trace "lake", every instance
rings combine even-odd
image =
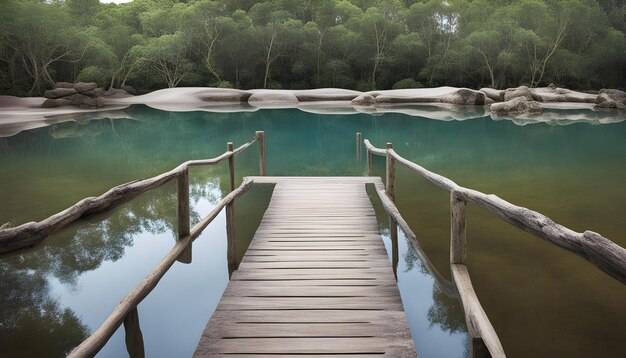
[[[359,132],[379,148],[390,142],[401,155],[464,186],[495,194],[515,204],[531,208],[574,230],[598,232],[623,247],[626,212],[626,123],[539,123],[521,126],[509,121],[480,117],[459,121],[445,121],[399,114],[320,115],[287,108],[236,113],[168,112],[137,105],[123,111],[121,118],[89,120],[89,116],[0,138],[0,224],[11,221],[16,224],[41,220],[87,196],[97,196],[115,185],[165,172],[186,160],[215,157],[225,151],[227,140],[241,146],[259,130],[266,132],[268,175],[366,175],[366,162],[357,160],[354,133]],[[111,211],[84,218],[34,248],[0,257],[0,356],[45,357],[64,356],[102,323],[122,297],[150,272],[172,246],[176,237],[176,187],[173,181]],[[509,357],[623,357],[626,352],[626,288],[587,261],[515,228],[479,207],[468,205],[468,266],[476,292]],[[228,281],[225,218],[222,212],[194,243],[192,264],[175,264],[154,291],[138,306],[147,357],[190,356]],[[398,283],[419,357],[466,357],[468,340],[461,306],[455,297],[447,295],[400,232]],[[424,251],[445,280],[449,280],[449,195],[414,173],[397,166],[396,204],[418,238]],[[228,164],[190,169],[192,226],[228,193]],[[243,256],[272,194],[271,185],[255,185],[236,204],[238,255]],[[238,184],[245,175],[258,175],[258,154],[255,146],[235,158]],[[100,352],[99,357],[126,356],[122,328]],[[388,219],[372,194],[384,242],[391,253]],[[384,177],[384,158],[374,157],[374,174]]]

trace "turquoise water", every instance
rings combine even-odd
[[[365,175],[365,162],[356,160],[355,131],[379,146],[392,141],[398,153],[462,184],[501,197],[519,205],[530,207],[577,231],[594,230],[626,247],[623,227],[626,210],[626,122],[601,125],[579,123],[563,126],[540,124],[521,126],[485,117],[449,122],[396,114],[317,115],[293,110],[265,110],[249,113],[164,112],[137,105],[125,111],[124,119],[66,122],[0,139],[0,223],[40,220],[87,196],[98,195],[114,185],[166,171],[186,160],[213,157],[224,151],[228,140],[241,145],[260,129],[267,133],[267,175]],[[171,183],[107,213],[86,218],[33,249],[0,257],[0,356],[62,356],[102,323],[119,300],[158,263],[173,244],[175,236],[175,186]],[[622,357],[626,351],[626,288],[582,259],[509,226],[482,209],[470,205],[468,213],[469,269],[479,298],[510,357]],[[194,261],[191,265],[175,264],[152,294],[138,308],[147,354],[151,357],[190,356],[228,281],[224,217],[222,213],[194,244]],[[466,354],[467,336],[460,304],[441,289],[400,232],[398,281],[419,356],[456,357]],[[449,281],[449,195],[404,168],[397,168],[397,205],[437,270]],[[191,169],[192,221],[198,221],[228,191],[227,167],[222,165]],[[252,236],[272,187],[257,186],[237,204],[239,256]],[[237,177],[258,174],[258,157],[255,146],[235,159]],[[125,355],[122,330],[111,339],[99,356],[114,357]],[[379,215],[381,231],[388,247],[389,231],[385,215]],[[374,174],[384,176],[384,158],[374,158]]]

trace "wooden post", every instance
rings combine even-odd
[[[228,158],[229,166],[229,170],[230,188],[230,192],[232,192],[235,188],[235,183],[234,162],[234,155],[232,155]],[[232,152],[233,152],[233,143],[228,141],[227,146],[227,151]]]
[[[189,191],[189,179],[188,168],[185,168],[178,178],[177,185],[177,196],[178,206],[177,210],[178,224],[178,238],[180,239],[190,234]],[[186,263],[191,263],[192,259],[192,245],[190,241],[189,246],[180,255],[177,259],[179,262]]]
[[[260,176],[266,176],[266,168],[265,147],[265,136],[264,131],[257,131],[256,134],[258,141],[259,148],[260,162]]]
[[[392,264],[393,272],[397,282],[397,271],[399,260],[398,234],[398,229],[397,222],[391,217],[389,217],[389,224],[390,236],[392,247]]]
[[[125,341],[128,353],[131,358],[144,358],[145,356],[144,345],[143,338],[139,323],[138,313],[137,306],[131,311],[129,312],[125,318],[123,323],[125,330]]]
[[[226,219],[227,241],[227,259],[229,274],[229,278],[237,268],[236,255],[235,227],[234,214],[234,207],[233,203],[226,204]]]
[[[395,202],[395,160],[387,150],[386,161],[386,191],[391,200]],[[387,149],[392,149],[392,143],[387,143]]]
[[[451,193],[450,205],[451,211],[451,230],[450,253],[450,264],[466,264],[467,257],[466,252],[466,202],[455,195],[453,190]]]
[[[362,133],[358,132],[356,134],[356,148],[357,160],[360,161],[361,161],[362,157]]]
[[[367,175],[370,176],[372,175],[372,154],[369,149],[369,148],[366,149],[367,159]]]

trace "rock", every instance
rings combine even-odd
[[[203,101],[210,102],[247,102],[252,93],[236,89],[229,89],[211,88],[202,91],[197,94],[196,97]]]
[[[464,88],[461,88],[454,93],[450,95],[444,97],[449,97],[449,102],[445,103],[467,105],[483,105],[485,102],[486,95],[482,92]]]
[[[124,85],[120,87],[122,88],[121,89],[125,91],[130,94],[135,95],[137,94],[136,89],[135,91],[134,87],[128,85]]]
[[[95,83],[91,83],[79,82],[74,85],[74,89],[80,93],[85,93],[96,89],[97,88],[97,84]]]
[[[284,91],[260,91],[252,94],[248,99],[249,103],[297,103],[299,102],[296,96],[290,92]]]
[[[105,95],[106,91],[103,87],[99,87],[94,90],[95,96],[100,97]]]
[[[551,82],[548,86],[548,88],[552,89],[556,89],[558,87],[553,83]]]
[[[332,88],[317,88],[319,89],[303,90],[299,90],[293,92],[300,102],[332,101],[350,101],[358,97],[362,93],[358,91],[342,89]]]
[[[68,98],[71,100],[71,104],[77,106],[81,108],[97,108],[102,106],[103,102],[101,98],[96,98],[90,97],[86,95],[80,94],[76,94]]]
[[[439,95],[432,96],[427,94],[417,96],[411,95],[411,91],[407,89],[409,95],[395,95],[399,90],[384,91],[379,95],[375,97],[374,103],[379,104],[419,103],[442,103],[464,105],[484,105],[485,94],[482,92],[464,88],[460,88],[458,89],[453,89],[451,92]],[[418,94],[418,92],[413,93]]]
[[[578,92],[563,88],[558,88],[545,87],[541,88],[535,88],[531,90],[533,94],[533,98],[538,101],[543,102],[565,102],[588,103],[594,103],[596,99],[596,95],[580,92]]]
[[[51,99],[54,99],[73,95],[78,94],[76,90],[72,88],[55,88],[57,89],[48,90],[44,92],[44,97]]]
[[[105,97],[114,98],[121,98],[132,97],[132,95],[121,89],[113,88],[109,88],[104,94]]]
[[[57,99],[47,99],[42,103],[41,108],[54,108],[72,105],[72,101],[64,98],[61,98]]]
[[[56,99],[47,99],[42,103],[41,107],[44,108],[53,108],[58,107],[58,105],[56,101]]]
[[[351,100],[351,104],[356,105],[370,105],[375,103],[375,97],[370,94],[366,93],[364,93]]]
[[[488,98],[496,102],[500,102],[504,101],[504,95],[505,91],[504,90],[500,90],[489,88],[481,88],[480,91],[484,93]]]
[[[595,102],[594,107],[603,108],[617,108],[626,109],[626,92],[614,89],[601,89],[599,94],[596,98]]]
[[[74,88],[74,83],[62,82],[56,82],[55,84],[55,88]]]
[[[484,103],[484,105],[489,106],[497,102],[492,99],[493,98],[486,97]]]
[[[541,106],[538,102],[534,101],[528,101],[525,96],[520,96],[505,102],[495,103],[490,106],[490,111],[498,115],[513,115],[528,114],[532,115],[541,114],[543,111]]]
[[[526,86],[521,86],[517,88],[511,88],[507,89],[504,93],[504,101],[509,101],[512,99],[516,98],[523,97],[529,101],[533,101],[534,100],[533,95],[530,89]]]
[[[594,107],[599,108],[618,108],[617,103],[615,100],[611,99],[609,95],[605,93],[602,93],[597,96],[594,106]]]

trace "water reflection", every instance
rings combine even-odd
[[[375,116],[357,114],[330,116],[309,114],[296,110],[265,110],[252,113],[168,113],[140,106],[125,109],[126,119],[70,122],[24,132],[0,141],[0,224],[11,220],[17,224],[46,217],[69,206],[84,197],[98,195],[112,186],[167,171],[186,159],[213,157],[225,151],[225,142],[243,143],[257,130],[267,131],[267,168],[270,175],[364,175],[365,162],[355,160],[355,132],[361,132],[377,146],[392,141],[400,154],[464,185],[498,195],[514,203],[533,208],[574,229],[598,231],[625,247],[622,219],[626,212],[625,163],[626,122],[607,125],[574,124],[567,126],[535,125],[520,127],[508,121],[494,121],[487,117],[450,122],[395,114]],[[579,258],[521,232],[470,205],[468,237],[469,267],[476,291],[509,355],[538,357],[603,355],[621,357],[626,349],[622,333],[626,328],[625,289],[618,283]],[[0,259],[1,264],[18,275],[34,271],[47,281],[47,299],[58,301],[59,310],[71,309],[89,331],[98,326],[124,294],[146,275],[170,248],[176,238],[174,187],[164,195],[141,197],[143,207],[133,207],[137,201],[58,235],[37,249]],[[449,279],[449,194],[437,190],[400,166],[397,170],[396,205],[418,237],[428,260],[411,250],[402,232],[398,232],[398,281],[420,356],[461,356],[467,345],[465,332],[455,330],[455,322],[463,323],[463,314],[442,283]],[[228,279],[224,218],[222,214],[195,243],[192,265],[176,264],[138,310],[149,356],[190,356],[200,334]],[[227,190],[226,169],[221,166],[191,172],[192,207],[200,215],[205,215]],[[251,149],[236,158],[236,177],[258,174],[258,153]],[[100,356],[115,357],[124,353],[123,337],[115,337]],[[236,205],[237,224],[242,213],[263,213],[254,202]],[[20,343],[24,348],[39,338],[24,331]],[[237,225],[237,240],[245,229],[251,239],[255,226]],[[384,159],[374,161],[374,175],[384,175]],[[2,300],[7,300],[13,289],[2,286]],[[431,275],[423,273],[422,267],[440,269]],[[247,245],[237,245],[238,262]],[[378,221],[388,222],[385,214]]]
[[[58,300],[49,296],[49,286],[45,272],[26,269],[19,269],[4,261],[0,261],[0,326],[0,355],[8,357],[26,356],[39,357],[63,357],[75,346],[75,342],[79,342],[88,336],[88,329],[81,321],[74,311],[61,305]]]
[[[87,272],[93,272],[105,263],[115,263],[126,255],[126,251],[133,246],[138,236],[157,236],[171,238],[164,243],[171,246],[176,236],[176,195],[172,182],[113,210],[85,218],[63,230],[35,248],[3,256],[0,262],[0,347],[0,356],[63,356],[89,335],[89,329],[77,313],[64,302],[57,299],[52,291],[63,291],[81,296],[80,278]],[[196,209],[202,201],[207,201],[214,205],[221,196],[219,179],[206,174],[193,177],[190,184],[191,222],[200,221],[200,214]],[[107,305],[115,304],[126,293],[117,291],[119,298],[109,301]],[[99,322],[90,322],[91,329],[98,326]]]

